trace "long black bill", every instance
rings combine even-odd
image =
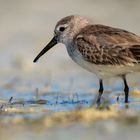
[[[52,39],[46,46],[37,56],[33,61],[34,63],[37,62],[38,59],[43,55],[50,49],[55,45],[57,44],[57,39],[55,35]]]

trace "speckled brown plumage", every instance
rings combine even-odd
[[[140,37],[130,32],[120,29],[110,27],[102,25],[89,25],[82,29],[81,30],[75,38],[75,44],[80,53],[82,54],[84,59],[87,61],[91,62],[91,63],[107,65],[107,64],[112,65],[131,65],[134,63],[139,63],[140,61]]]
[[[66,24],[68,22],[73,18],[75,17],[72,15],[69,16],[65,17],[61,19],[61,20],[57,22],[56,27],[60,25]]]

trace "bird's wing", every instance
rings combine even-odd
[[[135,63],[140,63],[140,37],[132,33],[121,29],[115,28],[110,27],[102,25],[88,25],[80,31],[78,35],[75,38],[75,46],[79,51],[82,55],[85,60],[91,62],[91,63],[100,64],[119,65],[132,65]]]

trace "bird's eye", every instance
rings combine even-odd
[[[65,27],[61,27],[60,26],[59,31],[63,32],[65,29]]]

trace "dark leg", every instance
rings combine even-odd
[[[103,89],[104,91],[103,86],[103,80],[101,79],[99,80],[99,84],[100,88],[99,86],[99,92],[97,100],[97,105],[100,105],[101,101],[101,97],[103,93]]]
[[[124,74],[123,78],[124,84],[125,88],[124,86],[125,99],[125,103],[128,103],[129,90],[129,88],[126,80],[126,76]]]

